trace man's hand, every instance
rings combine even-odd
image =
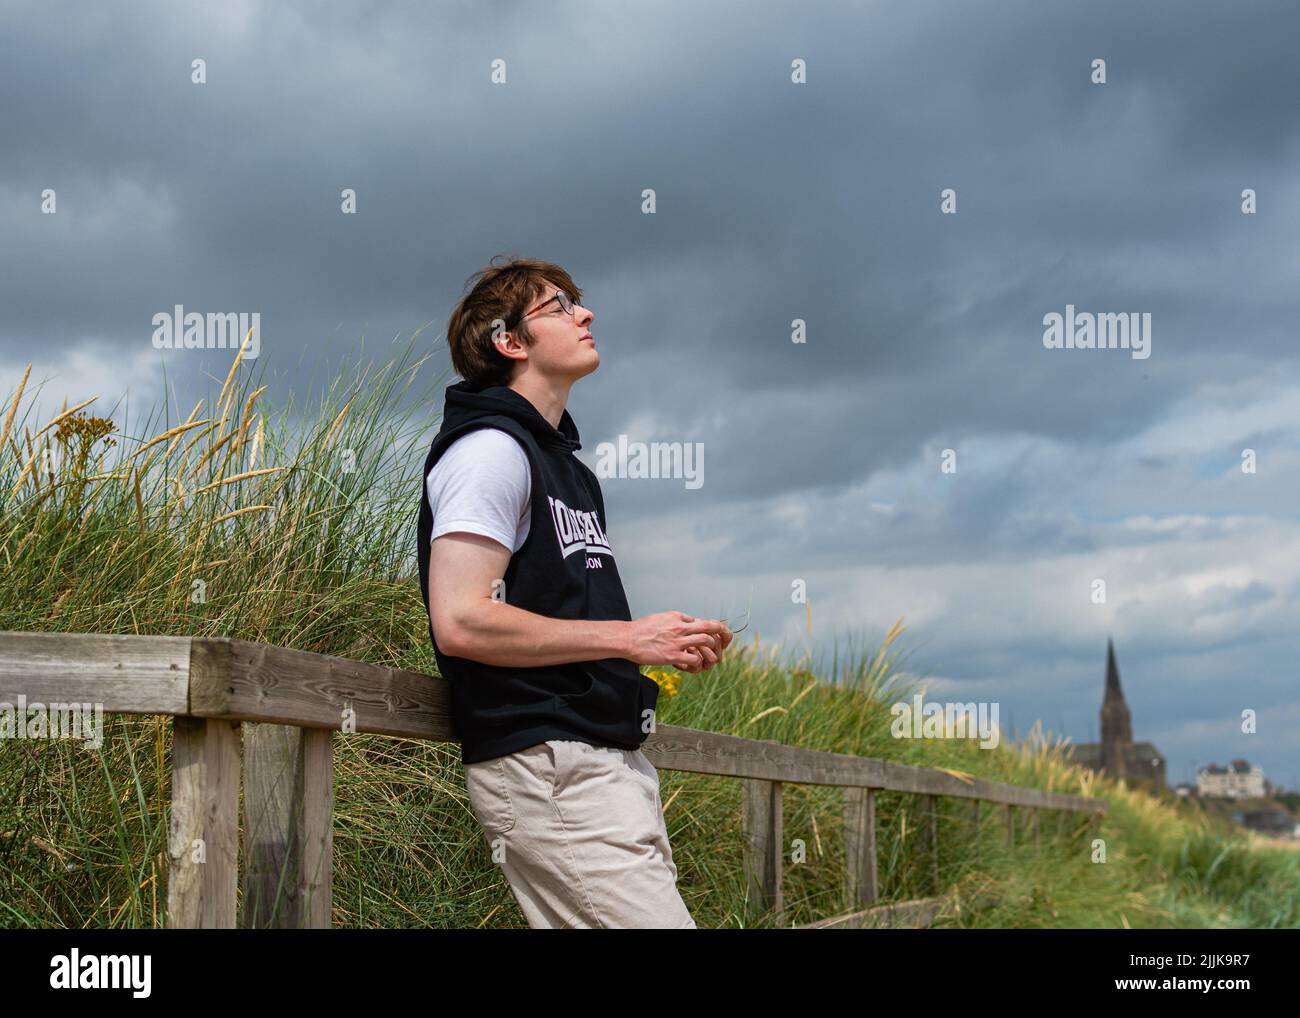
[[[634,620],[629,623],[631,651],[629,659],[638,664],[658,665],[667,663],[687,673],[699,673],[717,664],[722,653],[732,640],[733,635],[720,620],[696,619],[677,611],[666,611]]]
[[[689,648],[687,652],[695,658],[696,666],[684,670],[694,673],[698,673],[709,669],[719,662],[722,653],[735,637],[724,623],[718,623],[723,626],[721,633],[714,636],[713,640],[710,644]]]

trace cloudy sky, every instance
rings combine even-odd
[[[433,380],[451,370],[442,330],[467,276],[499,252],[560,262],[582,286],[603,362],[570,396],[588,464],[602,441],[702,443],[704,479],[605,479],[609,532],[636,615],[673,608],[715,618],[753,607],[749,635],[828,658],[832,645],[872,645],[903,615],[909,668],[928,679],[931,699],[994,701],[1022,735],[1035,718],[1079,742],[1096,739],[1107,635],[1113,635],[1136,734],[1167,755],[1171,780],[1190,780],[1197,765],[1244,755],[1286,785],[1300,784],[1300,377],[1296,360],[1300,219],[1300,9],[1289,3],[681,3],[200,3],[0,3],[0,393],[9,394],[29,361],[45,405],[129,394],[134,418],[173,389],[185,413],[231,362],[227,351],[157,351],[151,318],[164,309],[261,313],[261,354],[280,402],[314,370],[424,328]],[[1047,349],[1043,316],[1077,312],[1150,314],[1149,357],[1123,349]],[[1258,713],[1258,734],[1240,733],[1244,709]],[[791,594],[806,583],[813,626]],[[357,192],[356,215],[339,210],[344,187]]]

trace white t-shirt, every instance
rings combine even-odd
[[[471,532],[492,538],[513,552],[521,548],[530,530],[531,510],[531,471],[527,456],[515,437],[497,428],[482,427],[453,440],[426,477],[427,494],[433,514],[431,541],[450,532]]]

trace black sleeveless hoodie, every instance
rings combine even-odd
[[[425,461],[421,481],[417,554],[421,592],[428,614],[429,558],[433,519],[425,482],[431,469],[452,441],[477,428],[496,427],[515,437],[527,455],[531,472],[531,521],[527,540],[509,559],[501,595],[507,603],[543,616],[562,619],[631,620],[629,608],[607,533],[603,498],[595,474],[572,453],[580,447],[578,431],[566,409],[556,430],[525,397],[503,385],[476,390],[463,381],[448,387],[442,423]],[[463,764],[499,757],[552,739],[576,740],[602,747],[637,749],[646,738],[660,687],[631,661],[615,658],[538,667],[500,667],[442,653],[430,618],[429,630],[440,672],[449,683],[452,715],[461,743]]]

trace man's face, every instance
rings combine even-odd
[[[533,342],[532,346],[523,349],[512,342],[508,348],[526,350],[529,370],[537,371],[548,377],[576,380],[596,370],[600,360],[591,331],[594,314],[579,304],[574,304],[571,314],[564,311],[555,295],[560,287],[549,282],[527,307],[533,312],[527,317]]]

